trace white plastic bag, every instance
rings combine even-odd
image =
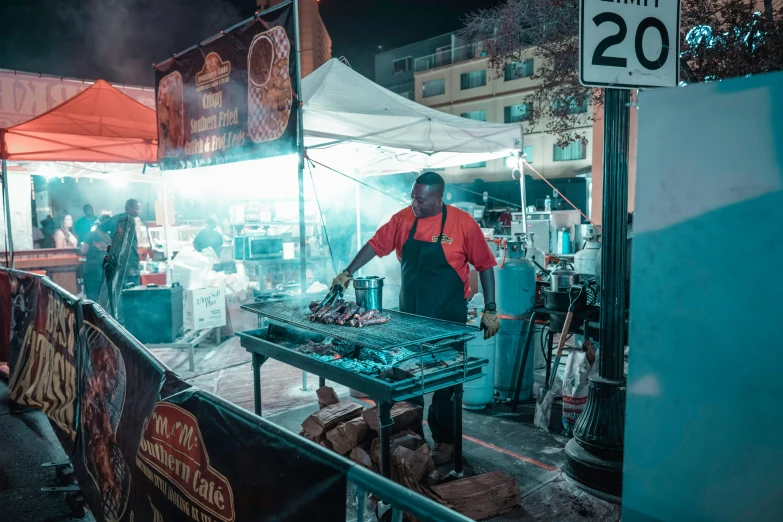
[[[586,342],[582,349],[571,350],[567,359],[562,390],[562,398],[563,408],[562,421],[565,434],[571,436],[573,428],[587,401],[589,386],[589,377],[597,374],[598,367],[596,363],[596,355],[591,343]]]

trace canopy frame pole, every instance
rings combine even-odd
[[[363,246],[362,242],[361,233],[361,202],[360,191],[361,187],[357,182],[355,185],[355,196],[356,218],[356,239],[357,253]],[[357,273],[361,271],[361,269],[357,271]]]
[[[303,106],[301,60],[301,46],[299,24],[299,0],[293,0],[295,40],[296,44],[296,56],[297,72],[295,80],[296,96],[296,101],[298,105],[297,116],[297,132],[298,176],[299,231],[300,259],[300,287],[302,296],[306,295],[307,285],[306,231],[305,214],[304,177],[304,157],[305,153],[304,146]]]
[[[13,241],[13,236],[11,226],[11,218],[10,205],[8,176],[6,159],[2,159],[0,173],[2,180],[2,190],[3,204],[5,213],[6,235],[8,247],[8,251],[6,253],[6,266],[13,269],[15,267]]]
[[[171,267],[172,255],[172,247],[170,237],[170,229],[168,201],[169,194],[168,189],[168,181],[164,181],[162,188],[163,208],[164,217],[163,219],[164,231],[165,249],[166,261],[167,259],[166,267],[167,283],[171,285],[171,277],[172,271]]]

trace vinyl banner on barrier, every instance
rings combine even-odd
[[[84,351],[80,371],[80,406],[79,425],[80,437],[76,457],[73,462],[80,485],[96,519],[106,521],[128,520],[129,501],[133,485],[131,480],[135,470],[135,457],[141,434],[142,423],[149,417],[156,403],[168,395],[188,387],[160,363],[100,307],[90,302],[83,304],[84,330]]]
[[[4,269],[0,269],[0,360],[9,361],[9,369],[12,375],[23,344],[28,336],[28,332],[32,327],[36,316],[40,277],[28,273]],[[5,296],[10,296],[6,300]]]
[[[345,520],[346,472],[320,458],[317,454],[281,435],[280,429],[210,394],[191,388],[157,404],[149,417],[143,421],[136,462],[138,473],[134,477],[132,510],[134,520],[237,522],[268,520]]]
[[[77,384],[77,350],[80,307],[79,299],[67,293],[47,279],[29,275],[16,277],[17,287],[23,291],[12,300],[15,314],[25,318],[15,322],[16,338],[22,342],[12,344],[13,366],[9,387],[10,398],[18,405],[42,410],[51,421],[66,453],[72,454],[76,438]],[[27,308],[33,303],[25,297],[37,293],[34,306]],[[27,285],[24,281],[34,279]]]

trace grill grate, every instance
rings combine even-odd
[[[273,320],[323,334],[328,337],[345,341],[365,348],[386,349],[398,347],[418,345],[478,332],[478,328],[466,325],[433,319],[390,310],[382,312],[392,318],[387,324],[374,325],[358,328],[310,322],[308,318],[310,312],[308,307],[310,300],[297,299],[288,301],[262,302],[242,306],[243,309]]]

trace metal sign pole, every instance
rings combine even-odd
[[[607,88],[605,92],[604,115],[603,194],[601,290],[599,376],[590,378],[588,401],[574,428],[574,437],[566,446],[566,474],[580,484],[618,503],[622,493],[623,440],[624,436],[626,387],[624,373],[626,278],[626,247],[628,195],[628,168],[630,121],[630,90]]]
[[[299,25],[299,0],[293,0],[295,34],[294,39],[296,43],[296,55],[297,73],[295,81],[296,95],[296,100],[298,104],[297,117],[297,140],[299,217],[300,275],[301,295],[305,295],[307,288],[306,229],[305,216],[304,177],[304,139],[303,116],[303,107],[301,77],[301,47]]]
[[[4,158],[1,162],[1,168],[3,205],[5,212],[6,235],[7,239],[8,249],[6,253],[6,263],[7,267],[14,268],[15,264],[14,257],[13,236],[11,226],[11,215],[10,208],[7,163]]]

